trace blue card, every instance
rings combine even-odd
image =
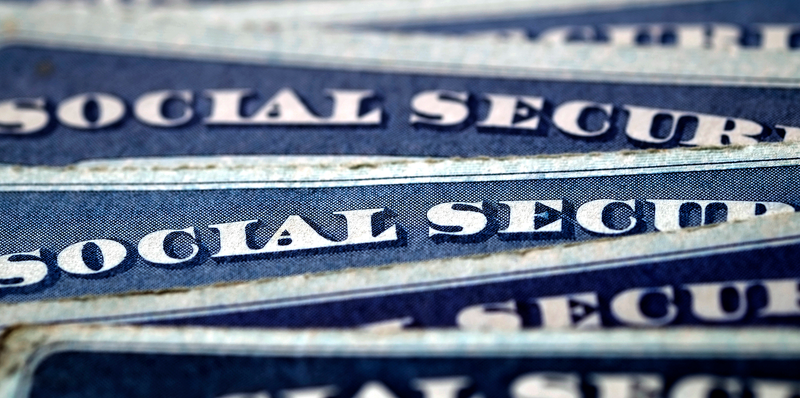
[[[633,48],[670,50],[674,52],[699,50],[732,51],[794,52],[800,48],[800,7],[792,0],[776,0],[766,3],[755,0],[621,0],[599,1],[594,0],[530,1],[505,0],[488,3],[476,1],[440,1],[436,2],[368,0],[356,3],[346,0],[308,3],[246,3],[219,5],[196,5],[192,7],[172,7],[171,12],[182,13],[232,31],[260,32],[312,25],[354,30],[362,34],[373,31],[432,37],[441,36],[514,43],[519,51],[531,45],[586,45],[610,49]]]
[[[712,331],[699,329],[678,331],[643,331],[479,334],[459,332],[435,332],[396,334],[374,334],[322,331],[290,332],[205,329],[69,327],[14,330],[3,337],[4,359],[0,367],[0,394],[4,397],[151,397],[156,396],[254,398],[278,396],[328,398],[351,397],[400,397],[453,398],[462,396],[525,397],[706,397],[715,395],[766,397],[790,397],[797,392],[800,340],[796,331],[778,330]]]
[[[237,64],[14,46],[0,50],[4,60],[0,68],[6,87],[0,107],[0,146],[0,162],[34,165],[63,165],[87,159],[155,156],[317,154],[428,156],[504,156],[704,146],[744,145],[798,139],[800,122],[796,114],[788,111],[797,101],[797,90],[786,88],[666,85],[424,75],[412,73],[381,73],[322,68]]]
[[[75,166],[65,169],[4,167],[0,194],[4,231],[0,252],[3,256],[1,300],[8,303],[212,284],[495,252],[657,231],[674,231],[694,226],[795,212],[800,200],[792,182],[798,173],[796,145],[765,145],[729,150],[686,150],[540,158],[472,159],[355,162],[326,165],[281,164],[258,158],[231,160],[228,166],[156,162],[150,167]]]
[[[800,119],[791,109],[797,101],[795,53],[651,51],[635,48],[616,51],[604,47],[528,46],[519,51],[517,44],[455,38],[407,37],[383,33],[300,29],[271,34],[215,30],[200,22],[178,29],[160,28],[153,18],[133,17],[126,23],[96,11],[72,23],[72,15],[12,8],[0,7],[0,16],[8,28],[0,54],[0,163],[35,165],[64,165],[83,160],[139,157],[218,155],[335,155],[463,157],[577,153],[662,148],[740,145],[797,140],[800,135]]]
[[[358,174],[343,182],[371,205],[342,209],[341,188],[326,188],[311,171],[282,189],[228,189],[220,191],[185,172],[176,175],[197,188],[183,194],[165,179],[142,189],[131,183],[124,192],[84,181],[78,190],[93,187],[96,191],[57,191],[74,203],[92,195],[128,204],[123,211],[112,211],[113,222],[96,229],[79,217],[77,223],[46,221],[48,234],[24,232],[30,217],[13,226],[23,236],[66,236],[60,241],[51,240],[4,255],[5,306],[0,307],[0,323],[110,322],[262,327],[362,327],[385,330],[440,327],[470,329],[576,328],[772,325],[797,325],[800,320],[800,274],[793,263],[799,249],[793,189],[773,184],[791,180],[796,158],[760,160],[758,169],[746,168],[758,152],[795,154],[794,146],[764,146],[731,151],[686,151],[551,159],[574,178],[555,177],[553,165],[543,159],[471,160],[393,164],[391,172],[415,170],[417,183],[397,176],[384,180],[382,167],[367,168],[362,178],[381,179],[383,186],[361,185]],[[223,214],[208,206],[153,223],[154,214],[144,204],[164,200],[185,206],[208,202],[228,210]],[[577,171],[576,162],[587,168],[605,158],[605,181],[617,181],[595,192],[582,188],[594,178]],[[54,195],[40,200],[41,191],[15,196],[24,204],[41,201],[58,217],[70,213]],[[757,202],[708,199],[712,192],[734,192],[736,181],[748,187],[739,194],[752,200],[754,192],[770,200]],[[228,281],[290,275],[304,274],[238,284],[220,284]],[[552,245],[559,242],[571,245],[503,252],[508,249]],[[90,208],[110,212],[110,207],[92,199]],[[442,169],[453,174],[447,178],[473,181],[443,183]],[[117,293],[117,295],[53,301],[83,295]],[[724,220],[729,222],[692,230],[688,227]],[[675,199],[676,188],[690,197],[706,199]],[[251,182],[257,172],[246,168],[243,175]],[[681,157],[681,167],[663,161]],[[305,193],[295,204],[291,196],[299,192]],[[314,276],[307,273],[343,270]],[[48,210],[25,210],[30,215]],[[479,256],[449,258],[467,253]]]
[[[626,2],[569,4],[559,8],[551,6],[527,11],[514,1],[509,1],[482,15],[471,15],[453,10],[451,19],[442,14],[438,17],[408,17],[389,21],[379,17],[375,23],[361,22],[373,28],[391,32],[440,34],[502,39],[513,41],[519,46],[534,43],[556,45],[570,44],[618,47],[658,48],[679,51],[703,49],[721,51],[735,50],[777,52],[794,52],[800,49],[800,24],[800,7],[793,0],[778,0],[765,3],[755,0],[734,0],[730,1]]]

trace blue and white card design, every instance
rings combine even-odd
[[[439,34],[514,40],[518,44],[590,44],[617,47],[635,47],[687,49],[760,49],[772,51],[791,51],[798,47],[797,36],[800,11],[792,0],[776,0],[765,3],[754,0],[638,0],[596,0],[528,1],[506,0],[488,2],[472,1],[405,1],[367,0],[361,1],[335,0],[299,3],[287,2],[281,3],[245,2],[221,4],[195,4],[190,7],[169,7],[170,13],[206,20],[210,25],[251,32],[285,29],[300,25],[314,24],[332,27],[419,34]]]
[[[459,332],[437,332],[390,334],[321,331],[303,332],[247,331],[232,329],[183,329],[70,327],[17,329],[3,337],[4,357],[0,367],[0,396],[12,398],[101,397],[179,397],[258,398],[279,396],[324,398],[355,397],[393,398],[400,397],[453,398],[464,396],[485,396],[518,398],[551,397],[672,397],[747,396],[757,398],[793,397],[797,392],[800,359],[800,335],[795,331],[781,330],[713,331],[697,330],[479,334]]]
[[[800,121],[793,110],[798,94],[796,54],[789,52],[648,51],[636,47],[615,51],[595,46],[528,46],[520,51],[515,43],[468,41],[458,38],[405,37],[385,33],[300,29],[270,34],[214,30],[199,23],[159,26],[152,19],[131,17],[130,21],[104,20],[99,12],[74,20],[54,12],[40,14],[6,5],[0,8],[3,46],[0,50],[0,163],[36,165],[62,165],[88,159],[166,156],[222,155],[287,155],[492,156],[553,154],[659,148],[737,145],[798,140]]]
[[[363,327],[375,330],[440,327],[469,329],[574,328],[777,325],[797,326],[800,321],[800,272],[795,265],[799,244],[800,218],[794,213],[794,189],[784,184],[795,179],[796,157],[778,160],[777,154],[797,154],[793,146],[764,146],[731,151],[672,151],[664,153],[548,159],[484,160],[395,164],[392,178],[382,178],[388,167],[351,166],[355,174],[342,183],[335,170],[307,170],[281,188],[256,188],[265,182],[252,182],[259,169],[244,169],[241,182],[229,177],[225,191],[209,176],[175,173],[194,189],[178,190],[167,175],[143,188],[114,176],[114,182],[48,186],[59,195],[42,197],[44,185],[28,185],[34,191],[9,193],[23,204],[42,202],[50,209],[32,209],[12,228],[24,237],[47,236],[48,240],[3,255],[4,304],[0,309],[0,323],[118,322],[152,324],[269,327]],[[245,283],[58,301],[33,300],[216,283],[240,279],[348,269],[318,276],[304,275]],[[500,250],[631,234],[656,229],[664,232],[546,248],[488,254]],[[23,225],[38,224],[32,215],[49,212],[55,217],[37,225],[48,233],[26,233]],[[214,205],[166,217],[161,204],[165,201],[186,210],[207,202]],[[725,213],[729,222],[685,231],[687,223],[710,222]],[[710,199],[711,192],[736,194],[749,200]],[[86,213],[92,221],[64,222],[64,215]],[[593,177],[587,170],[603,158],[603,177]],[[114,223],[92,224],[102,211],[114,219]],[[592,191],[584,187],[601,178],[608,184]],[[68,206],[89,200],[88,210],[69,210]],[[362,206],[344,198],[364,197],[369,206]],[[376,265],[433,258],[439,259],[365,268]],[[759,168],[746,168],[760,151]],[[445,258],[466,253],[483,253],[472,258]],[[85,179],[106,178],[92,172]],[[680,158],[681,166],[663,161]]]
[[[191,7],[172,7],[172,12],[205,20],[211,25],[247,32],[277,30],[299,25],[314,24],[342,29],[353,28],[363,32],[371,30],[396,33],[459,36],[463,38],[514,42],[519,48],[531,44],[560,45],[589,45],[617,48],[634,47],[655,49],[660,48],[679,51],[700,49],[728,51],[745,50],[762,50],[770,52],[792,52],[800,48],[800,7],[792,0],[773,0],[768,3],[752,0],[605,1],[581,0],[535,2],[508,0],[488,2],[458,1],[350,1],[335,1],[280,4],[251,2],[221,5],[195,5]]]
[[[659,48],[677,51],[700,49],[724,51],[736,51],[797,52],[800,48],[800,8],[793,0],[776,0],[766,3],[756,0],[729,0],[725,1],[699,1],[587,4],[571,9],[532,10],[527,13],[511,1],[507,3],[508,12],[498,11],[477,16],[459,16],[455,11],[452,18],[398,18],[393,21],[379,19],[375,22],[364,24],[376,29],[394,32],[444,34],[476,38],[510,40],[521,46],[535,43],[552,45],[569,44],[622,47]]]

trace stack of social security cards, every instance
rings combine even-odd
[[[306,0],[238,1],[226,2],[120,2],[0,1],[0,397],[414,398],[557,398],[730,397],[791,398],[800,396],[800,174],[800,3],[795,0]]]

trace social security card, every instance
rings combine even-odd
[[[339,0],[335,1],[296,3],[235,2],[224,4],[195,4],[191,7],[169,7],[169,11],[204,20],[213,25],[247,32],[283,29],[299,25],[319,25],[340,28],[351,28],[415,34],[454,35],[473,38],[514,40],[518,43],[581,44],[627,47],[639,46],[655,48],[696,49],[761,49],[787,51],[797,47],[798,9],[794,2],[786,0],[771,1],[767,3],[750,0],[554,0],[530,1],[506,0],[488,2],[472,1],[399,1],[371,0],[359,1]]]
[[[613,398],[638,396],[694,398],[743,394],[757,398],[791,397],[797,390],[800,343],[797,331],[778,330],[726,331],[691,330],[677,331],[621,331],[598,333],[522,333],[488,334],[441,332],[367,335],[363,333],[321,331],[291,332],[224,329],[91,328],[75,326],[37,329],[21,328],[4,336],[0,397],[143,397],[164,396],[234,398],[297,397],[333,398],[344,397],[366,398],[487,396],[518,398],[549,397],[584,397]]]
[[[800,7],[792,0],[777,0],[766,3],[755,0],[727,0],[721,1],[625,2],[577,2],[564,7],[544,7],[538,10],[532,8],[527,12],[514,1],[494,5],[493,12],[470,16],[461,11],[442,12],[438,17],[409,16],[392,19],[376,17],[373,23],[354,20],[355,24],[363,24],[375,29],[395,32],[458,35],[466,38],[501,39],[513,41],[520,45],[532,43],[546,43],[552,45],[574,44],[613,47],[633,47],[671,49],[675,51],[698,49],[725,51],[737,50],[791,52],[800,49]]]
[[[528,44],[565,45],[586,45],[610,48],[638,47],[679,51],[702,49],[727,51],[748,50],[762,50],[770,52],[792,52],[799,48],[800,8],[792,0],[777,0],[766,3],[753,0],[657,0],[631,1],[623,0],[597,1],[593,0],[543,1],[532,2],[509,0],[488,2],[456,1],[425,2],[421,1],[398,2],[379,0],[354,3],[346,0],[324,2],[284,4],[278,3],[247,3],[173,8],[173,12],[182,12],[217,26],[248,32],[280,29],[299,24],[306,24],[355,29],[359,31],[378,31],[417,35],[422,34],[456,36],[468,39],[511,41],[521,48]]]
[[[78,166],[65,170],[12,168],[6,172],[1,194],[3,211],[1,324],[83,321],[297,327],[491,327],[518,328],[774,324],[795,325],[800,318],[796,257],[798,146],[778,144],[723,150],[681,150],[565,157],[415,161],[326,165],[301,164],[265,167],[265,163],[226,168],[127,168],[94,170]],[[492,253],[566,243],[572,245],[492,257]],[[277,278],[258,284],[227,287],[222,282],[250,281]],[[345,271],[327,278],[313,279],[309,273]],[[428,265],[391,266],[397,262],[415,263],[430,260]],[[717,224],[688,234],[687,228]],[[191,286],[223,285],[194,291]],[[86,298],[106,294],[122,295],[110,298]],[[587,241],[628,236],[624,240]],[[476,259],[448,258],[480,254]]]
[[[35,165],[64,165],[87,159],[208,155],[359,155],[460,157],[552,154],[662,148],[738,145],[795,140],[800,135],[798,113],[790,111],[798,99],[795,53],[655,52],[635,48],[617,52],[603,49],[530,46],[520,51],[515,43],[467,43],[457,38],[407,38],[385,33],[301,29],[270,34],[214,30],[201,23],[158,26],[146,18],[131,17],[127,24],[90,13],[75,21],[60,14],[11,9],[0,7],[5,27],[0,67],[0,163]]]

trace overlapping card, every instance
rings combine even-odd
[[[342,397],[561,397],[716,396],[790,397],[797,395],[796,330],[800,316],[800,269],[796,266],[800,165],[800,74],[800,8],[793,1],[594,1],[330,1],[181,4],[1,3],[0,12],[0,326],[7,329],[0,351],[0,396],[170,396],[327,398]],[[361,332],[204,329],[200,326],[259,329],[358,328]],[[19,328],[17,324],[132,324],[137,326],[62,326]]]
[[[370,334],[355,332],[308,331],[303,332],[202,329],[71,327],[13,329],[2,341],[6,354],[1,363],[0,395],[37,397],[200,396],[236,398],[259,398],[275,396],[346,397],[386,397],[415,396],[452,398],[460,396],[539,397],[617,397],[624,396],[705,397],[717,394],[746,394],[756,397],[788,397],[797,392],[798,334],[784,330],[759,330],[745,334],[730,330],[643,331],[531,333],[509,333],[487,334],[443,332],[392,334]]]

